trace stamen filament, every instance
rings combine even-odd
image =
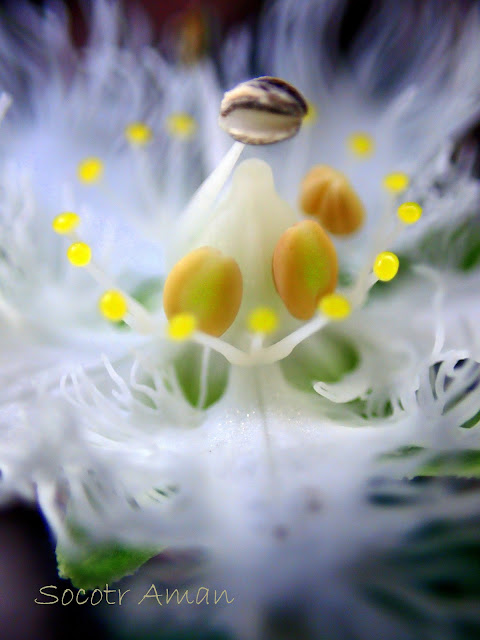
[[[150,313],[139,303],[120,288],[116,284],[103,270],[92,256],[89,262],[81,267],[90,274],[92,278],[102,286],[105,290],[115,290],[121,293],[124,297],[128,306],[128,311],[124,316],[123,321],[134,330],[143,335],[155,333],[156,325]],[[63,234],[70,239],[74,243],[84,244],[82,237],[74,229]]]
[[[196,343],[213,349],[225,357],[233,365],[249,367],[255,365],[272,364],[281,360],[288,356],[296,346],[328,324],[331,321],[323,315],[317,315],[311,320],[287,336],[272,345],[247,353],[229,344],[218,338],[199,332],[193,333],[193,339]]]

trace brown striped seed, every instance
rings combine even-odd
[[[198,329],[213,336],[220,336],[230,327],[237,315],[242,300],[243,286],[242,276],[238,264],[231,258],[223,256],[221,252],[211,247],[202,247],[189,253],[175,265],[166,280],[163,295],[163,303],[166,316],[170,319],[180,313],[190,313],[195,316]]]
[[[234,139],[247,144],[258,145],[272,144],[292,137],[297,133],[307,112],[307,104],[303,96],[293,86],[278,78],[263,76],[240,84],[225,94],[221,104],[219,122],[220,126]]]
[[[312,220],[305,220],[287,229],[282,235],[275,248],[272,265],[273,277],[277,291],[291,315],[302,320],[307,320],[314,315],[320,298],[329,293],[333,292],[336,286],[338,274],[338,262],[335,248],[331,240],[319,224]]]
[[[326,165],[316,165],[306,175],[301,184],[299,200],[299,206],[306,214],[316,217],[326,230],[333,234],[340,235],[348,235],[353,233],[361,227],[365,217],[365,213],[363,205],[347,178],[341,173]]]

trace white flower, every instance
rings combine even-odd
[[[436,621],[435,593],[415,593],[413,584],[384,580],[391,565],[382,559],[411,532],[431,522],[478,517],[476,499],[433,483],[422,490],[401,479],[421,475],[478,475],[479,348],[476,255],[479,185],[471,173],[474,157],[457,144],[477,113],[480,92],[479,19],[474,10],[462,21],[454,9],[444,16],[432,1],[424,11],[388,2],[341,65],[325,47],[339,19],[341,2],[277,2],[264,19],[257,56],[260,72],[293,81],[312,105],[298,137],[269,149],[230,145],[216,122],[222,91],[209,60],[188,68],[169,65],[150,46],[143,28],[121,29],[117,3],[103,0],[94,3],[90,42],[80,57],[69,44],[64,14],[56,3],[42,16],[30,10],[23,19],[25,42],[43,54],[39,60],[5,28],[0,35],[1,83],[12,101],[1,127],[0,309],[2,317],[0,488],[2,499],[17,494],[38,500],[59,542],[61,565],[74,582],[90,586],[122,576],[159,549],[204,551],[207,582],[234,595],[235,605],[207,613],[245,638],[274,637],[275,615],[288,603],[312,636],[347,637],[350,623],[340,623],[348,606],[358,636],[412,638],[386,609],[387,599],[407,602]],[[334,295],[306,320],[291,316],[292,293],[279,296],[283,276],[272,274],[272,257],[283,234],[304,217],[296,202],[303,176],[316,163],[344,171],[366,207],[367,221],[358,233],[334,239],[342,277]],[[242,301],[222,335],[189,324],[192,315],[165,317],[161,297],[164,279],[178,273],[178,261],[205,245],[236,261],[243,281]],[[226,43],[224,64],[229,83],[247,78],[249,36],[240,30]],[[371,272],[377,256],[393,249],[400,254],[399,282],[376,284],[383,271]],[[125,556],[103,576],[81,564],[94,553],[108,553],[107,545],[121,545]],[[221,292],[212,284],[209,314],[224,321],[236,289]],[[420,203],[424,215],[414,227],[398,220],[397,207],[406,202]],[[174,283],[173,300],[181,306],[182,284],[195,299],[198,286],[182,272]],[[77,246],[68,263],[64,253],[70,243],[52,232],[52,220]],[[74,217],[55,218],[64,211],[79,213],[81,226]],[[126,323],[110,323],[97,311],[99,297],[104,315]],[[267,307],[267,314],[252,322],[251,313]],[[335,260],[325,249],[326,269]],[[108,289],[116,298],[101,298]]]

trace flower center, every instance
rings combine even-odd
[[[271,167],[260,159],[251,159],[241,163],[234,172],[229,190],[222,200],[220,195],[245,145],[237,140],[258,144],[271,144],[295,134],[307,112],[306,102],[293,87],[276,78],[260,78],[242,85],[226,95],[222,103],[221,124],[237,141],[214,172],[199,189],[174,227],[173,240],[167,248],[168,273],[163,291],[163,313],[152,313],[123,291],[99,268],[89,247],[78,234],[79,217],[72,212],[61,213],[53,222],[53,230],[72,239],[67,255],[72,265],[86,269],[106,290],[99,303],[99,311],[110,321],[123,321],[143,335],[165,336],[174,341],[191,341],[221,354],[233,365],[248,366],[278,362],[288,356],[297,345],[330,323],[343,320],[364,303],[372,286],[379,280],[386,282],[395,277],[399,264],[397,256],[388,249],[404,226],[416,222],[422,213],[417,203],[402,203],[394,216],[388,211],[386,229],[379,232],[373,250],[351,287],[338,287],[338,261],[335,246],[330,236],[349,236],[362,226],[365,216],[364,206],[346,176],[330,166],[317,165],[307,173],[300,186],[298,212],[276,193]],[[373,139],[358,133],[351,136],[349,143],[358,157],[366,157],[374,151]],[[408,185],[408,177],[401,173],[392,173],[384,178],[384,188],[397,197]],[[151,139],[151,130],[137,122],[127,127],[126,133],[136,144],[144,144]],[[82,179],[93,183],[104,169],[95,158],[88,158],[81,167]]]

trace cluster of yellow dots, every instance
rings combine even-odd
[[[67,257],[70,263],[76,267],[86,267],[90,264],[92,257],[92,251],[90,246],[76,237],[76,231],[81,221],[80,217],[74,212],[66,211],[56,216],[52,222],[52,228],[57,234],[69,236],[74,242],[67,248]],[[126,297],[122,292],[113,289],[104,292],[99,301],[99,309],[102,315],[107,319],[114,322],[119,322],[125,317],[128,311],[128,303]]]
[[[166,119],[165,124],[165,128],[168,134],[174,138],[182,140],[188,140],[194,135],[197,129],[197,125],[195,119],[189,114],[185,112],[177,112],[169,115]],[[80,182],[85,185],[93,185],[99,183],[102,179],[104,175],[104,163],[101,158],[94,156],[90,156],[81,160],[77,166],[77,177]],[[151,127],[145,123],[140,121],[135,121],[128,124],[124,129],[124,136],[128,143],[133,147],[144,147],[153,140],[153,132]]]
[[[264,336],[275,333],[279,325],[279,320],[278,315],[273,308],[261,306],[254,309],[247,315],[247,327],[252,334]],[[339,321],[348,317],[351,313],[352,309],[349,300],[344,296],[338,293],[334,293],[324,296],[321,300],[318,307],[319,311],[328,318],[333,321]],[[167,328],[167,335],[170,339],[180,342],[188,340],[192,337],[197,328],[197,322],[194,314],[190,313],[180,313],[173,316],[169,321]]]
[[[399,267],[399,260],[397,255],[389,251],[385,251],[378,254],[375,259],[373,267],[373,272],[380,281],[387,282],[391,280],[397,275]],[[400,205],[397,210],[397,215],[400,221],[407,225],[415,224],[420,218],[422,214],[422,208],[418,203],[412,202],[407,202]]]
[[[75,212],[63,212],[54,219],[52,225],[55,232],[62,235],[70,235],[74,240],[67,250],[67,257],[71,264],[77,267],[86,267],[90,264],[92,257],[91,247],[76,236],[76,230],[80,223],[80,217]],[[262,336],[272,334],[278,329],[279,321],[277,313],[269,307],[258,307],[250,312],[247,318],[247,327],[250,332]],[[128,312],[128,301],[124,294],[117,290],[112,289],[104,292],[99,301],[99,310],[104,317],[115,322],[121,321]],[[347,318],[352,312],[351,304],[347,297],[335,292],[324,296],[318,304],[318,311],[334,322]],[[190,313],[179,313],[170,319],[167,328],[167,336],[174,341],[189,340],[197,329],[198,324],[194,315]],[[197,127],[196,122],[189,113],[179,112],[169,115],[165,122],[165,128],[170,135],[181,140],[187,140],[195,134]],[[396,276],[399,268],[399,258],[391,251],[384,251],[376,256],[373,266],[373,272],[379,281],[388,282]],[[104,174],[104,165],[101,159],[93,155],[82,160],[77,167],[77,177],[84,185],[92,185],[101,181]],[[348,148],[353,155],[360,159],[367,159],[375,152],[375,143],[373,137],[368,133],[359,131],[351,134],[347,140]],[[124,136],[132,147],[143,147],[153,140],[153,130],[145,123],[137,121],[127,125],[124,130]],[[392,172],[383,178],[383,187],[394,196],[405,191],[409,185],[409,176],[401,172]],[[397,210],[398,219],[406,225],[414,224],[420,219],[422,212],[421,206],[414,202],[407,202],[400,205]],[[309,102],[307,114],[304,119],[304,124],[312,124],[317,118],[317,110],[314,104]]]

